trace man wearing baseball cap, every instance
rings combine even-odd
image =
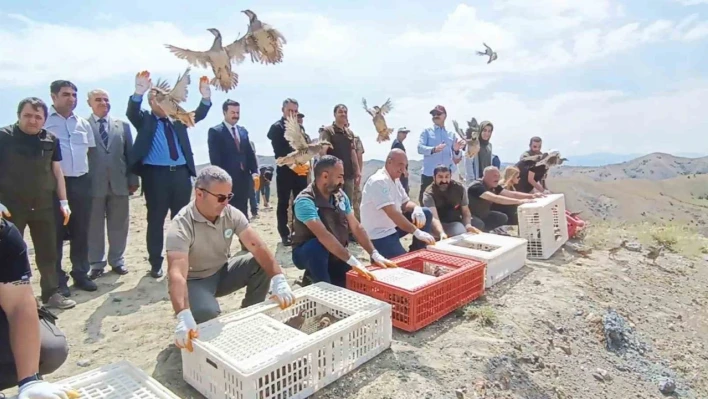
[[[405,145],[404,147],[403,142],[407,136],[410,131],[407,127],[402,127],[397,130],[397,136],[394,140],[392,144],[391,149],[399,149],[406,152]],[[405,174],[400,177],[400,181],[404,189],[407,194],[409,193],[408,172],[408,165],[406,165],[406,170]]]
[[[430,111],[434,126],[424,130],[421,134],[417,148],[419,154],[423,155],[423,168],[421,174],[421,185],[419,195],[419,203],[422,203],[423,194],[428,186],[434,182],[434,170],[437,166],[442,165],[446,166],[454,173],[457,164],[462,160],[462,152],[459,150],[464,142],[457,139],[455,133],[447,131],[445,127],[445,121],[447,117],[445,106],[438,105]]]

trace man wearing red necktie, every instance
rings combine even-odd
[[[222,106],[224,118],[223,122],[209,129],[208,134],[208,146],[210,163],[223,169],[231,176],[233,183],[233,196],[229,203],[245,215],[249,215],[247,209],[249,197],[249,186],[254,176],[259,174],[256,156],[250,144],[248,132],[244,127],[237,125],[240,118],[240,103],[227,99]]]

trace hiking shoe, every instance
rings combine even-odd
[[[76,302],[65,297],[61,294],[57,292],[50,297],[46,302],[42,301],[46,306],[58,309],[70,309],[76,307]]]

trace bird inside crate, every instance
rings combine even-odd
[[[308,318],[304,315],[307,310],[303,309],[296,315],[284,322],[286,324],[307,334],[312,334],[321,330],[341,320],[341,319],[326,311],[324,314]]]

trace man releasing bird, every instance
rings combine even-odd
[[[290,166],[307,164],[313,157],[319,154],[321,149],[325,147],[332,147],[331,143],[324,140],[320,140],[315,143],[308,143],[301,126],[297,121],[297,117],[293,115],[289,115],[285,122],[285,131],[284,136],[294,150],[294,151],[285,156],[276,159],[277,166],[290,165]]]
[[[481,56],[487,55],[489,58],[487,64],[491,64],[490,63],[498,58],[497,53],[492,50],[486,43],[482,43],[486,48],[485,52],[483,52],[477,51],[477,54]]]
[[[384,116],[385,115],[392,110],[392,104],[390,98],[381,106],[374,106],[373,109],[368,108],[366,100],[362,98],[363,107],[373,118],[373,122],[375,127],[378,134],[377,138],[377,142],[380,143],[384,141],[388,141],[389,137],[393,130],[387,126]]]
[[[277,30],[271,26],[259,20],[254,12],[248,9],[241,11],[249,17],[249,24],[247,33],[243,38],[246,43],[246,50],[251,56],[252,61],[258,61],[264,64],[276,64],[282,62],[283,56],[283,45],[287,43],[285,37]]]
[[[480,134],[480,127],[475,117],[473,117],[468,123],[467,121],[468,127],[464,133],[460,128],[457,121],[453,120],[453,125],[458,135],[465,141],[466,145],[466,154],[468,158],[472,158],[479,152],[480,148],[479,136]]]
[[[181,122],[188,127],[195,127],[195,111],[188,112],[179,105],[186,101],[188,93],[188,87],[191,81],[189,76],[190,68],[188,67],[183,75],[179,76],[174,88],[171,88],[169,84],[164,80],[158,80],[157,84],[150,88],[150,95],[154,100],[164,111],[168,116]],[[205,83],[209,79],[203,76],[200,80],[200,85]]]
[[[210,82],[211,85],[226,92],[235,88],[238,84],[238,74],[232,71],[232,62],[241,63],[246,59],[244,54],[248,52],[245,36],[224,47],[222,44],[222,36],[218,29],[212,28],[207,30],[215,36],[215,38],[210,49],[206,51],[195,51],[181,48],[170,45],[165,45],[169,50],[179,58],[186,60],[190,65],[206,68],[210,66],[215,76]]]

